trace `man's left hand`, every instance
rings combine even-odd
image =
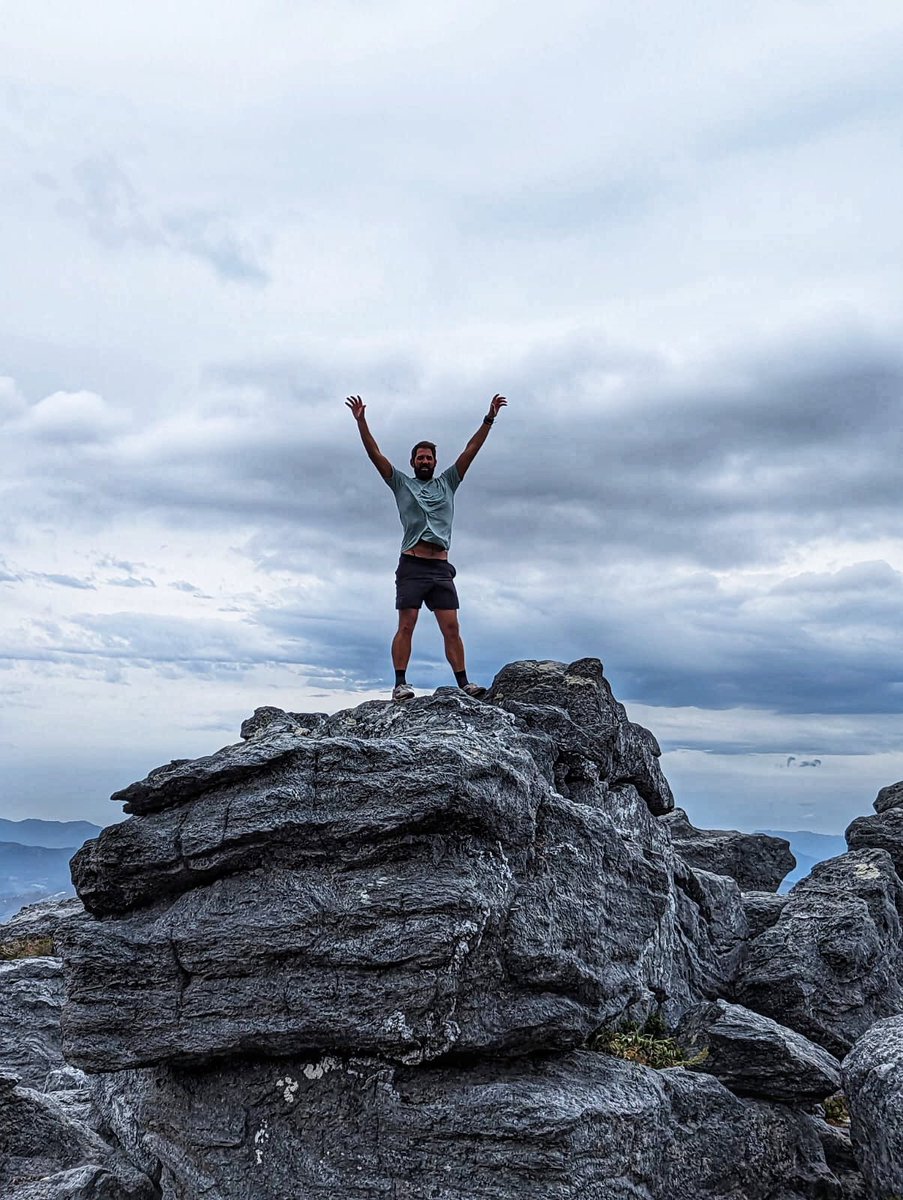
[[[489,416],[495,418],[502,407],[507,406],[507,401],[505,397],[498,394],[495,394],[492,399],[489,409]]]

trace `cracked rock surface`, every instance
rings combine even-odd
[[[736,997],[743,1005],[787,1025],[842,1059],[860,1035],[879,1019],[903,1011],[903,947],[901,943],[901,918],[903,914],[903,886],[886,851],[866,848],[817,864],[809,876],[792,887],[777,922],[750,942]]]
[[[595,659],[572,664],[515,663],[501,672],[483,704],[449,688],[400,706],[375,701],[329,717],[257,710],[244,741],[198,761],[172,763],[116,795],[134,815],[86,844],[73,859],[73,881],[90,915],[68,926],[64,945],[69,995],[63,1022],[67,1058],[90,1072],[155,1064],[203,1064],[233,1053],[286,1054],[313,1051],[373,1054],[412,1064],[452,1053],[518,1054],[580,1045],[597,1026],[714,994],[732,980],[746,928],[739,895],[675,862],[669,838],[651,816],[672,804],[653,736],[627,720]]]
[[[528,660],[503,667],[481,703],[452,688],[399,705],[372,701],[334,715],[259,708],[241,727],[241,741],[200,759],[171,761],[115,795],[130,816],[86,844],[73,859],[73,877],[85,911],[70,913],[54,936],[65,965],[62,1054],[43,1082],[61,1131],[77,1124],[82,1142],[43,1163],[34,1158],[22,1200],[285,1200],[817,1200],[854,1200],[859,1183],[846,1140],[813,1114],[815,1100],[838,1082],[832,1054],[899,1001],[899,881],[884,851],[858,851],[788,897],[746,891],[722,861],[692,865],[671,836],[673,802],[654,735],[629,720],[594,658],[569,663]],[[687,1013],[701,1016],[714,1071],[654,1068],[588,1049],[596,1033],[655,1018],[672,1030]],[[34,1095],[10,1083],[9,1122],[37,1119]],[[852,1006],[840,998],[852,979]],[[757,887],[773,886],[757,868]]]
[[[735,831],[698,829],[692,825],[683,809],[676,808],[661,818],[667,825],[676,849],[682,858],[691,866],[733,878],[743,891],[776,892],[785,876],[797,865],[786,839],[764,834],[742,833]]]

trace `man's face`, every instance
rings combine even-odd
[[[416,478],[422,481],[429,481],[433,476],[436,464],[436,460],[432,451],[425,447],[419,447],[416,452],[413,461],[414,472]]]

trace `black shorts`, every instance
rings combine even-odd
[[[431,612],[437,609],[459,609],[459,601],[454,582],[456,571],[450,562],[440,559],[431,559],[402,554],[396,572],[396,609],[419,609],[424,601]]]

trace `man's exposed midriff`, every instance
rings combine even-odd
[[[447,560],[448,556],[448,551],[441,547],[421,539],[414,546],[407,550],[403,551],[403,554],[414,557],[434,559],[439,560]]]

